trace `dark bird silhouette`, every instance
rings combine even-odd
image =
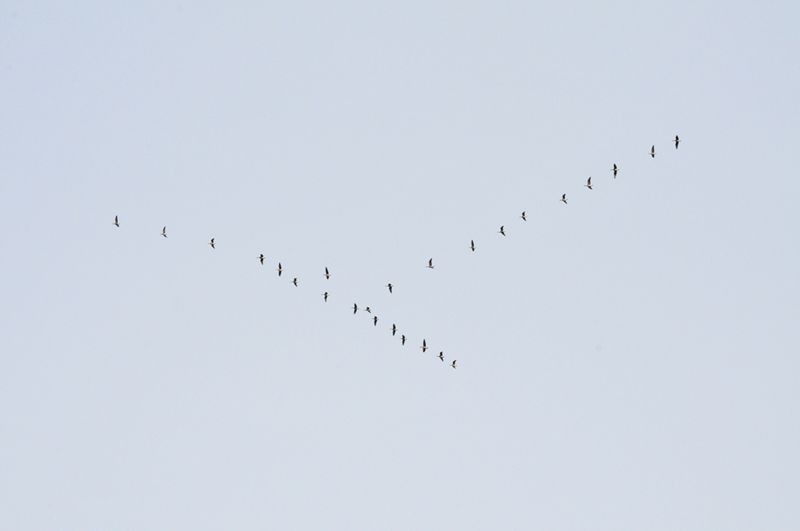
[[[506,236],[504,229],[504,226],[500,226],[500,231],[499,229],[498,233],[504,236]]]
[[[395,336],[396,334],[397,329],[396,324],[393,324],[392,327],[392,335]]]
[[[444,358],[443,351],[440,351],[439,355],[438,353],[438,358],[442,361],[444,361]]]
[[[455,369],[456,369],[457,365],[455,364],[457,364],[457,360],[453,360],[451,364],[451,367]]]
[[[428,347],[427,348],[426,340],[423,339],[422,346],[420,347],[423,353],[427,351]]]
[[[118,218],[118,216],[116,216],[115,215],[113,224],[117,227],[119,227],[120,226]]]
[[[676,134],[674,138],[674,143],[675,149],[679,149],[678,148],[680,141],[679,136]]]
[[[323,293],[324,302],[327,302],[328,298],[328,294],[329,295],[327,291]]]
[[[401,345],[405,345],[406,340],[406,336],[405,335],[401,335]]]
[[[567,204],[566,194],[562,194],[561,201],[562,202],[565,204]]]
[[[215,238],[211,238],[209,244],[212,248],[213,249],[215,249]]]
[[[373,318],[373,322],[374,326],[377,326],[378,318],[379,317],[375,316]]]
[[[353,313],[356,314],[358,310],[357,303],[354,303],[353,306]]]
[[[388,283],[386,286],[388,289],[390,294],[393,293],[393,287],[392,283]]]
[[[584,186],[591,190],[593,189],[592,186],[591,181],[591,177],[589,177],[586,184]]]
[[[298,285],[298,281],[297,277],[294,277],[292,281],[293,284],[296,288]]]
[[[471,251],[474,252],[476,248],[475,245],[474,240],[471,240],[470,247]]]
[[[371,314],[372,312],[370,307],[368,305],[365,309],[366,312]]]
[[[612,173],[614,178],[616,178],[618,171],[618,167],[616,163],[614,163],[612,169]]]
[[[527,221],[526,211],[523,211],[520,216],[523,221]]]
[[[161,235],[166,238],[167,238],[166,226],[165,225],[162,229]]]
[[[325,275],[324,275],[326,279],[328,279],[330,278],[330,274],[328,269],[329,268],[325,267]]]
[[[651,147],[650,154],[651,158],[654,158],[655,156],[655,148],[653,144]]]
[[[279,278],[282,274],[283,268],[282,269],[282,264],[279,262],[278,266],[277,271]]]
[[[430,258],[428,262],[428,263],[427,267],[431,269],[435,268],[434,267],[432,258]]]
[[[262,266],[264,265],[264,261],[265,257],[263,253],[261,253],[258,258]]]

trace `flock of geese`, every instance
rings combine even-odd
[[[371,315],[372,326],[378,326],[378,316],[373,314],[370,306],[364,306],[363,311]],[[681,141],[677,133],[671,141],[677,151]],[[278,278],[282,277],[284,270],[282,264],[278,261],[276,270]],[[615,162],[611,169],[613,178],[616,179],[619,171],[619,166]],[[593,190],[592,177],[589,177],[583,186],[589,190]],[[423,339],[420,348],[423,353],[429,350],[426,339]],[[395,338],[399,330],[394,322],[391,327],[391,335]],[[331,273],[328,267],[324,267],[324,277],[328,281],[331,277]],[[261,252],[257,258],[262,267],[265,263],[265,255]],[[656,157],[655,145],[651,145],[649,152],[651,159]],[[211,237],[208,243],[212,250],[216,249],[215,237]],[[407,335],[400,333],[400,342],[403,347],[407,341]],[[568,204],[567,193],[563,193],[560,200],[564,205]],[[505,226],[501,225],[498,232],[501,236],[506,237]],[[163,226],[160,235],[168,239],[167,227]],[[353,303],[352,308],[354,316],[359,310],[359,303]],[[427,262],[427,268],[434,269],[434,264],[432,256]],[[118,228],[120,227],[119,216],[115,215],[113,225]],[[471,239],[469,248],[472,252],[476,251],[475,241]],[[527,221],[527,214],[524,210],[519,217],[523,222]],[[444,351],[439,351],[437,357],[445,363]],[[297,277],[293,277],[291,281],[296,288],[300,285]],[[385,286],[392,295],[394,285],[390,282]],[[453,359],[449,364],[453,369],[457,369],[457,360]],[[322,295],[324,303],[328,301],[329,292],[325,291]]]

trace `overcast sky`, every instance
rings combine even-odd
[[[365,2],[4,2],[0,6],[0,526],[12,530],[596,530],[795,530],[800,528],[800,331],[797,147],[800,142],[800,10],[795,2],[463,2],[449,1]]]

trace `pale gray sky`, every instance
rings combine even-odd
[[[800,251],[796,152],[800,136],[799,9],[795,3],[717,2],[456,2],[128,3],[0,2],[0,447],[0,530],[502,529],[599,530],[800,529],[799,387]],[[375,309],[379,324],[349,310],[354,300]],[[388,331],[393,321],[410,340],[404,348]],[[460,362],[455,372],[435,357],[439,350]],[[676,132],[684,139],[678,152],[668,143]],[[279,259],[287,271],[279,280],[274,270]],[[595,190],[581,186],[591,174]]]

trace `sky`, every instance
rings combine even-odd
[[[0,1],[0,514],[0,529],[33,530],[317,529],[792,530],[800,528],[800,385],[800,298],[796,152],[800,136],[799,8],[792,2],[522,2],[88,2],[26,2]]]

